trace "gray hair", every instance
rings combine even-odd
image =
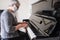
[[[19,6],[20,4],[18,0],[12,0],[10,4],[10,6],[12,6],[17,3]]]

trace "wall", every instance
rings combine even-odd
[[[6,9],[7,8],[10,1],[11,0],[7,1],[9,0],[0,0],[0,9]]]
[[[51,6],[51,1],[53,0],[47,0],[47,2],[45,1],[32,5],[32,13],[34,13],[38,11],[47,10],[53,10],[53,8]],[[54,0],[55,3],[57,0]]]

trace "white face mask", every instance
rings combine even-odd
[[[18,10],[16,6],[15,5],[13,6],[8,7],[8,9],[10,9],[15,12]]]
[[[14,5],[12,8],[13,11],[16,12],[18,10],[16,6]]]

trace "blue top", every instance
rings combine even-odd
[[[6,10],[2,12],[1,17],[1,38],[8,38],[19,37],[19,35],[17,31],[15,31],[15,26],[17,23],[16,17],[15,19],[14,16]]]

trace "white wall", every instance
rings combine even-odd
[[[30,0],[30,4],[32,4],[40,0]]]
[[[9,0],[0,0],[0,9],[6,9],[7,8],[10,1],[11,0],[7,1]]]
[[[30,4],[29,0],[19,0],[21,4],[19,11],[18,9],[18,14],[17,15],[18,21],[20,21],[24,19],[28,19],[29,18],[31,14],[30,15],[31,11],[31,8],[29,2]]]
[[[45,1],[32,5],[32,13],[34,13],[38,11],[47,10],[53,10],[53,8],[51,6],[51,1],[53,0],[47,0],[47,2]],[[54,0],[55,3],[57,0]]]

